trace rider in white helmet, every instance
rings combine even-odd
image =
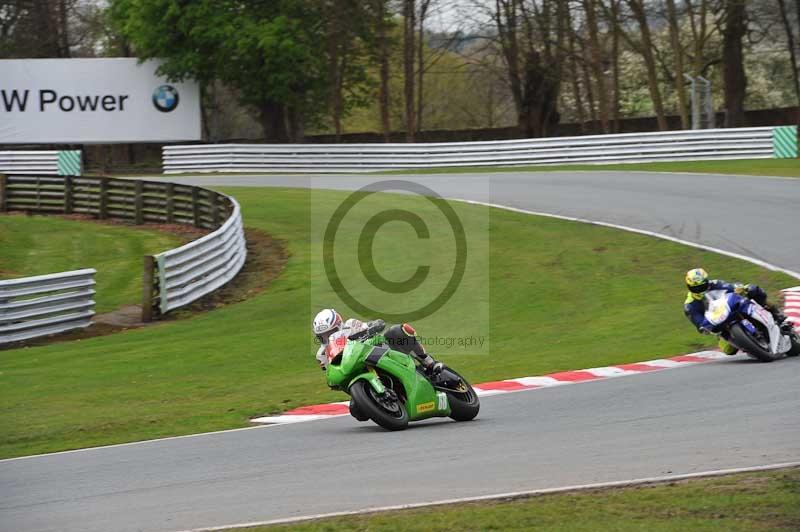
[[[313,321],[313,331],[320,344],[316,357],[322,369],[326,369],[327,360],[325,349],[331,336],[338,331],[343,331],[349,336],[367,328],[368,324],[353,318],[343,322],[341,315],[334,309],[330,308],[319,311]],[[423,345],[417,340],[414,328],[408,324],[392,325],[384,334],[385,340],[392,348],[413,356],[418,359],[423,367],[428,373],[436,374],[443,369],[443,364],[433,359],[425,350]]]
[[[352,318],[343,323],[341,315],[334,309],[330,308],[319,311],[313,321],[313,331],[320,345],[315,357],[324,371],[327,361],[325,350],[330,336],[339,331],[344,331],[349,335],[364,329],[367,326],[362,321]]]

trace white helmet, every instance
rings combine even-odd
[[[342,316],[332,308],[330,309],[324,309],[317,313],[313,321],[313,331],[322,344],[326,344],[330,335],[335,332],[340,330],[342,325]]]

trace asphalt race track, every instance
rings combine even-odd
[[[0,461],[0,530],[108,531],[113,530],[180,530],[375,507],[571,485],[800,461],[800,357],[763,365],[736,356],[722,361],[634,376],[483,398],[480,417],[467,424],[435,419],[394,434],[347,417],[289,425],[263,427],[12,460]],[[600,173],[493,174],[488,197],[477,174],[409,178],[440,180],[450,196],[609,222],[654,231],[762,259],[789,270],[800,270],[800,180],[642,173],[610,174]],[[309,177],[204,177],[192,181],[203,184],[309,186]],[[374,181],[376,177],[327,177],[331,188],[352,188]]]
[[[589,172],[516,172],[489,174],[472,173],[466,174],[359,176],[283,176],[169,177],[169,181],[211,186],[274,186],[355,189],[380,180],[403,179],[426,184],[445,197],[478,201],[528,210],[617,224],[658,233],[748,256],[794,271],[800,270],[800,178],[772,178],[723,175],[593,171]]]

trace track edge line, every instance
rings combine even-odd
[[[800,280],[800,272],[789,270],[756,258],[710,246],[682,239],[665,234],[607,222],[524,209],[498,204],[460,198],[452,198],[452,200],[470,204],[499,209],[518,213],[552,218],[606,227],[644,235],[674,242],[680,244],[746,261],[773,271],[780,272]]]
[[[766,471],[800,467],[800,461],[757,466],[706,471],[673,475],[667,475],[627,480],[575,485],[561,487],[519,491],[435,501],[368,508],[359,510],[336,512],[233,524],[180,530],[175,532],[212,532],[260,526],[296,523],[330,518],[351,516],[457,504],[505,499],[522,499],[551,494],[587,491],[601,489],[654,485],[676,481],[724,476],[736,474]]]

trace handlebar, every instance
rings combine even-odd
[[[378,319],[367,323],[367,328],[352,334],[348,336],[348,340],[362,340],[373,336],[383,331],[386,325],[383,319]]]

